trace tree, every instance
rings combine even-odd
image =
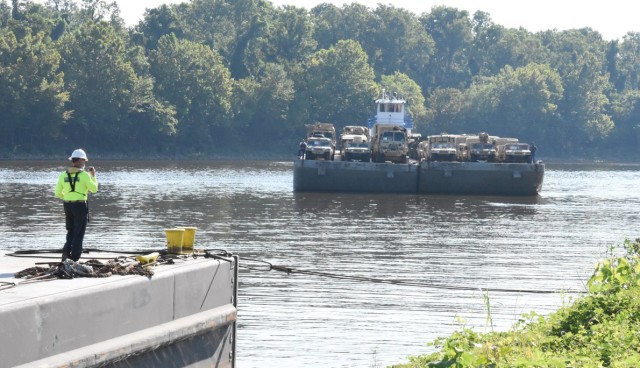
[[[428,108],[426,112],[427,121],[427,125],[430,131],[434,133],[449,132],[453,133],[460,132],[466,132],[466,127],[463,126],[461,119],[461,114],[464,108],[465,100],[463,92],[454,88],[436,88],[429,97],[428,102]]]
[[[372,28],[376,26],[376,19],[370,8],[364,5],[356,3],[346,4],[340,9],[334,5],[327,3],[323,3],[311,9],[311,13],[315,26],[315,37],[318,43],[319,49],[327,49],[333,46],[340,40],[356,40],[362,44],[369,41],[369,34],[375,30]]]
[[[613,118],[615,122],[615,128],[606,142],[604,148],[611,153],[611,157],[615,157],[618,160],[622,159],[627,160],[633,158],[640,158],[640,90],[627,90],[622,93],[614,95],[612,103]]]
[[[472,31],[472,24],[467,11],[443,6],[437,6],[432,8],[430,13],[421,16],[420,20],[428,34],[435,40],[435,53],[430,63],[427,73],[421,83],[423,90],[428,91],[436,86],[441,87],[463,87],[469,84],[471,75],[468,58],[473,38]]]
[[[229,71],[222,63],[220,55],[204,45],[186,40],[180,40],[172,33],[159,38],[157,50],[152,54],[151,72],[156,81],[155,91],[158,97],[175,107],[179,123],[178,128],[178,143],[190,152],[201,151],[210,151],[220,132],[228,125],[230,120],[232,84]]]
[[[217,51],[227,65],[235,79],[243,78],[251,74],[251,63],[247,60],[247,56],[255,52],[262,53],[252,49],[262,44],[258,39],[264,37],[270,21],[273,17],[274,10],[272,4],[262,0],[243,0],[239,1],[223,0],[193,0],[181,15],[185,33],[185,37],[192,41],[207,45]]]
[[[174,106],[159,101],[154,94],[154,89],[153,78],[149,76],[136,77],[131,94],[130,106],[128,110],[128,118],[131,122],[131,126],[127,135],[135,138],[136,145],[144,149],[153,149],[160,154],[167,154],[171,146],[171,142],[169,138],[175,135],[178,122]]]
[[[505,135],[521,137],[531,140],[540,140],[548,137],[553,130],[557,129],[558,119],[557,109],[564,92],[560,75],[547,65],[536,64],[532,63],[516,69],[506,66],[496,78],[496,109],[494,113],[493,120],[496,124],[495,128]]]
[[[4,28],[7,27],[9,20],[11,17],[12,8],[7,4],[3,1],[4,2],[0,2],[0,28]]]
[[[78,144],[104,149],[116,147],[121,148],[136,139],[128,134],[131,122],[127,117],[132,95],[136,81],[136,75],[127,57],[124,41],[121,34],[105,22],[87,22],[76,32],[64,36],[61,40],[60,47],[63,60],[62,66],[70,94],[69,108],[74,112],[67,128],[66,135]]]
[[[606,137],[614,129],[614,124],[608,112],[609,100],[607,93],[611,88],[607,75],[602,72],[602,62],[599,57],[591,53],[577,56],[574,68],[563,78],[565,86],[565,97],[560,108],[565,124],[569,130],[561,131],[569,144],[567,149],[577,153],[588,153],[588,147],[595,141]]]
[[[294,126],[289,123],[289,106],[295,96],[294,83],[285,70],[284,66],[277,64],[267,64],[257,79],[247,78],[237,81],[234,87],[234,113],[239,128],[246,132],[244,138],[251,139],[256,142],[256,146],[261,146],[270,142],[260,138],[269,137],[276,139],[289,138],[295,130]]]
[[[622,85],[624,90],[640,90],[640,32],[630,32],[624,36],[622,42],[619,46],[619,51],[617,57],[617,68]]]
[[[359,44],[352,40],[344,40],[338,42],[334,47],[316,52],[310,59],[305,73],[307,84],[303,88],[307,88],[309,103],[309,115],[312,121],[333,123],[339,129],[346,125],[363,124],[372,112],[372,99],[376,93],[377,87],[374,81],[374,73],[372,68],[368,63],[367,55]]]
[[[144,35],[145,43],[145,47],[148,49],[155,49],[158,41],[162,36],[170,34],[175,34],[177,38],[183,38],[184,32],[181,24],[181,20],[175,6],[171,6],[164,4],[157,8],[149,9],[145,12],[144,19],[136,26],[136,30]]]
[[[361,42],[369,57],[374,62],[374,69],[379,74],[391,74],[397,71],[401,71],[413,79],[421,78],[425,73],[435,51],[434,41],[416,17],[407,10],[379,4],[373,13],[375,17],[375,23],[371,26],[371,32]]]
[[[264,60],[268,60],[274,62],[301,62],[312,53],[316,50],[317,44],[313,37],[313,25],[307,11],[303,8],[299,8],[292,6],[285,6],[275,13],[275,18],[271,23],[267,37],[271,46],[268,50],[269,56],[265,55]]]
[[[560,122],[557,110],[563,95],[563,89],[560,75],[547,65],[531,63],[523,67],[513,68],[507,65],[498,75],[491,77],[477,77],[461,99],[465,102],[462,108],[460,122],[452,125],[458,127],[462,126],[464,131],[477,133],[483,130],[495,135],[517,137],[531,141],[540,140],[547,142],[556,141],[552,139],[553,132],[557,131]],[[447,111],[457,112],[451,108]]]
[[[115,29],[120,30],[124,30],[124,21],[121,16],[119,8],[116,1],[108,2],[101,0],[81,0],[81,5],[79,10],[79,14],[83,22],[90,21],[95,23],[98,22],[107,22]]]
[[[0,144],[5,151],[18,151],[35,152],[50,147],[52,141],[59,137],[61,128],[68,116],[64,106],[69,97],[64,88],[63,75],[59,68],[60,54],[47,43],[42,32],[34,36],[29,32],[21,39],[17,39],[10,30],[0,30],[0,122]]]
[[[340,40],[354,40],[360,43],[371,61],[377,74],[390,74],[396,71],[400,71],[415,79],[423,76],[434,50],[434,42],[414,15],[407,10],[380,4],[374,11],[363,5],[354,3],[340,8],[327,4],[321,4],[311,10],[316,26],[316,38],[320,47],[329,48]]]

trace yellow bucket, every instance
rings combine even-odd
[[[167,229],[165,230],[167,241],[167,245],[169,253],[179,254],[182,253],[184,235],[186,230],[182,229]]]
[[[193,253],[194,246],[195,242],[195,239],[196,227],[184,227],[184,234],[182,248],[182,252],[185,253]]]

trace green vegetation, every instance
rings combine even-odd
[[[577,300],[573,305],[565,307],[545,318],[534,313],[525,316],[511,331],[482,334],[466,329],[456,332],[447,338],[438,340],[436,344],[442,350],[429,355],[409,357],[409,364],[395,366],[407,368],[428,367],[634,367],[640,366],[640,331],[638,327],[640,320],[640,238],[633,241],[627,240],[619,247],[611,247],[606,259],[598,263],[593,275],[588,282],[588,295]]]
[[[522,29],[509,29],[493,22],[489,14],[479,11],[474,14],[446,6],[433,7],[430,12],[418,16],[404,9],[382,4],[373,9],[356,3],[337,6],[325,3],[308,10],[292,6],[276,7],[266,0],[196,0],[149,9],[139,24],[126,28],[116,4],[101,0],[48,0],[44,5],[25,0],[0,0],[0,157],[60,155],[71,147],[83,146],[95,154],[110,156],[234,156],[263,154],[293,156],[306,123],[332,122],[339,131],[343,125],[364,124],[373,113],[373,101],[384,87],[407,98],[417,133],[427,134],[487,131],[499,136],[513,136],[538,145],[540,155],[561,158],[639,160],[640,154],[640,33],[630,32],[620,40],[607,41],[590,28],[532,33]]]

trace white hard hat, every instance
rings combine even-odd
[[[72,160],[74,158],[79,158],[88,161],[87,155],[83,149],[78,149],[74,150],[69,158],[69,160]]]

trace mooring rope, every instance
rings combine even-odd
[[[2,290],[14,287],[17,285],[15,282],[8,282],[0,281],[0,290]]]
[[[494,288],[466,286],[458,286],[402,279],[377,278],[371,277],[336,273],[305,269],[301,269],[290,266],[279,265],[275,265],[267,261],[249,258],[245,258],[240,255],[238,267],[254,271],[265,272],[276,271],[288,274],[297,274],[352,281],[387,284],[445,290],[464,291],[498,292],[505,293],[550,294],[566,293],[567,294],[586,294],[587,290],[574,290],[570,289],[552,290],[528,289]],[[214,249],[204,249],[189,256],[195,258],[202,256],[206,258],[212,258],[223,261],[232,262],[233,254],[223,249],[212,248]],[[50,253],[60,253],[61,249],[45,249],[41,250],[30,250],[16,251],[6,255],[17,257],[37,257],[37,254]],[[151,252],[151,250],[123,251],[117,250],[105,250],[90,248],[86,252],[106,252],[118,254],[142,254]],[[0,289],[8,288],[16,286],[14,283],[0,283]],[[246,265],[242,264],[243,261],[251,262],[263,265],[264,266]],[[166,254],[167,250],[159,250],[158,252]]]
[[[457,286],[399,279],[387,279],[334,273],[312,270],[299,269],[289,266],[275,265],[269,262],[261,260],[240,257],[240,260],[249,261],[263,264],[267,266],[262,268],[249,266],[239,265],[240,267],[251,270],[264,272],[275,271],[283,272],[289,274],[299,274],[353,281],[377,283],[438,289],[460,291],[474,291],[491,292],[514,293],[545,294],[556,294],[560,293],[573,294],[583,294],[588,292],[585,291],[565,289],[561,290],[546,290],[524,289],[494,288],[462,286]]]

